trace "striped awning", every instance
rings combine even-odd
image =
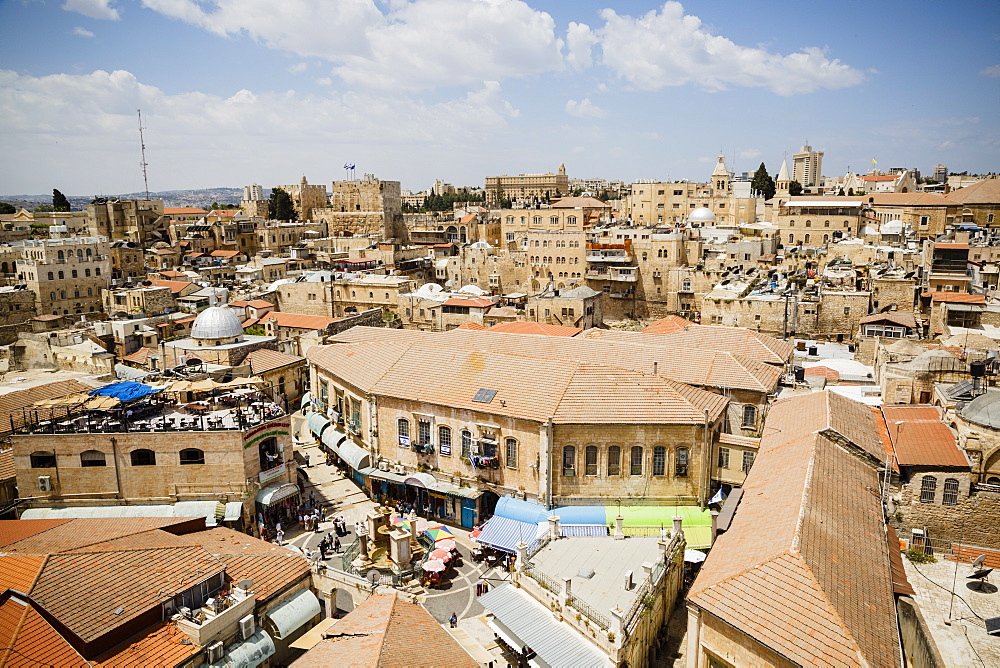
[[[514,554],[518,543],[530,544],[537,539],[539,532],[539,525],[512,519],[495,515],[485,523],[480,534],[477,539],[479,543]]]

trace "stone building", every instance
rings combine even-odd
[[[566,172],[565,164],[561,162],[556,173],[507,175],[486,177],[485,186],[487,199],[491,202],[501,202],[505,200],[550,197],[558,197],[569,192],[569,182]]]
[[[168,241],[169,217],[164,216],[163,200],[123,200],[116,198],[97,198],[87,206],[87,224],[90,236],[102,236],[112,241],[125,240],[145,246],[156,241]]]
[[[112,277],[108,240],[104,237],[63,237],[64,230],[50,230],[51,238],[23,241],[22,254],[18,267],[21,279],[36,296],[36,309],[38,313],[65,314],[82,314],[102,311],[101,291],[109,287]]]
[[[277,186],[289,194],[300,221],[312,220],[314,209],[325,209],[327,205],[326,187],[322,184],[310,185],[304,175],[298,184]]]
[[[990,387],[986,392],[971,399],[968,403],[952,411],[949,416],[954,418],[954,425],[960,436],[962,446],[970,461],[972,477],[972,482],[986,489],[1000,494],[1000,421],[996,417],[996,407],[1000,397],[1000,390]]]
[[[212,306],[201,312],[195,320],[189,337],[161,342],[167,365],[172,367],[192,359],[196,359],[208,363],[231,367],[240,365],[251,351],[262,348],[272,349],[276,346],[277,336],[273,334],[265,335],[256,335],[246,334],[239,319],[231,309],[225,306]]]
[[[326,223],[330,234],[349,232],[354,235],[377,235],[384,240],[405,238],[405,229],[403,223],[400,181],[382,181],[371,174],[365,174],[363,180],[332,181],[328,207],[314,209],[311,214],[311,220]]]
[[[103,311],[115,317],[123,317],[131,315],[150,316],[159,315],[177,309],[177,303],[171,288],[165,286],[161,287],[140,285],[136,287],[120,289],[108,289],[103,291]]]
[[[528,296],[525,303],[524,316],[528,321],[586,329],[604,326],[603,294],[586,286],[579,286],[566,289],[553,288]]]
[[[288,313],[337,318],[379,307],[387,312],[398,312],[400,295],[412,290],[413,280],[404,276],[382,276],[374,274],[364,274],[351,278],[338,278],[335,272],[322,270],[308,273],[294,281],[280,284],[276,291],[279,310]]]
[[[843,238],[856,236],[861,233],[864,202],[862,197],[814,196],[797,196],[771,199],[768,220],[778,228],[782,243],[788,246],[822,246]]]
[[[109,246],[109,255],[111,262],[112,281],[120,281],[144,277],[146,270],[143,251],[136,243],[121,240],[111,242]]]

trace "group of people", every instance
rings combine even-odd
[[[334,553],[339,554],[341,550],[341,542],[339,536],[334,536],[328,533],[320,542],[317,548],[320,558],[324,561],[328,559],[328,553]],[[317,552],[306,548],[306,557],[312,559]]]

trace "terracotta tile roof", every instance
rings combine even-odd
[[[451,306],[477,308],[487,308],[495,305],[494,301],[486,299],[449,298],[443,305],[446,306]]]
[[[185,278],[186,274],[178,271],[170,270],[162,270],[157,272],[159,275],[169,279],[170,278]]]
[[[825,366],[816,366],[807,368],[803,371],[806,376],[812,376],[823,377],[829,380],[840,380],[840,374],[835,370]]]
[[[126,643],[115,647],[93,660],[91,664],[105,668],[120,668],[129,667],[142,668],[148,666],[175,666],[199,651],[200,647],[190,642],[187,636],[174,625],[168,622],[161,622],[142,633],[129,639]]]
[[[159,528],[164,528],[188,522],[190,518],[159,517],[155,518],[60,519],[0,520],[0,544],[5,552],[29,555],[52,554],[74,550],[105,541]]]
[[[211,216],[222,217],[233,217],[240,213],[239,209],[226,209],[222,210],[213,210],[207,214]]]
[[[395,592],[372,596],[342,619],[337,621],[323,634],[326,638],[291,664],[295,668],[335,666],[357,666],[442,668],[474,668],[479,665],[445,629],[420,605],[401,600]]]
[[[39,401],[68,395],[80,392],[88,392],[95,388],[75,380],[64,380],[6,393],[0,396],[0,434],[10,432],[10,416],[18,411]]]
[[[471,330],[484,331],[490,329],[490,328],[478,323],[474,322],[467,322],[459,325],[457,329],[467,329]]]
[[[687,348],[712,350],[724,352],[736,351],[744,357],[772,364],[785,364],[792,356],[794,344],[746,328],[692,324],[692,325],[668,333],[644,332],[633,332],[617,330],[591,329],[587,333],[588,337],[606,339],[641,345],[653,345],[663,347],[679,346]]]
[[[14,465],[13,452],[12,448],[0,450],[0,482],[8,480],[16,477],[16,470]]]
[[[154,286],[170,288],[171,292],[175,294],[182,292],[185,289],[194,285],[191,281],[153,280],[152,280],[151,282]]]
[[[983,565],[988,568],[1000,569],[1000,550],[985,548],[978,546],[953,543],[952,547],[954,555],[946,555],[946,559],[954,562],[956,555],[960,563],[972,563],[975,559],[981,555],[986,555]]]
[[[27,594],[31,589],[46,560],[46,556],[25,556],[5,555],[0,558],[1,567],[0,572],[0,592],[9,588]]]
[[[692,326],[697,323],[675,315],[671,315],[651,323],[641,331],[645,333],[662,334],[672,333],[683,329],[687,326]]]
[[[968,243],[958,243],[938,242],[933,243],[933,249],[941,249],[964,250],[968,250],[970,247]]]
[[[516,321],[512,322],[500,323],[495,324],[489,328],[490,331],[514,334],[519,334],[553,336],[561,336],[570,337],[575,336],[583,331],[581,328],[523,321]]]
[[[704,422],[704,410],[708,409],[713,417],[721,413],[728,401],[725,397],[682,385],[661,375],[573,360],[535,357],[531,359],[488,349],[445,348],[417,343],[361,342],[361,343],[314,347],[308,355],[311,361],[365,392],[447,406],[543,421],[551,415],[556,423],[700,424]],[[566,339],[559,337],[526,337],[519,335],[471,332],[485,339],[514,337],[528,342]],[[480,388],[497,389],[497,394],[488,405],[472,400]],[[530,375],[524,372],[530,364]]]
[[[914,595],[915,591],[908,581],[902,559],[901,543],[895,530],[891,525],[886,525],[888,551],[890,562],[890,568],[892,576],[893,590],[895,594],[904,595]]]
[[[916,320],[914,314],[909,311],[888,311],[890,312],[872,314],[864,317],[859,320],[860,324],[880,322],[887,322],[912,329],[916,328]]]
[[[240,251],[214,250],[209,254],[213,257],[220,257],[230,259],[240,254]]]
[[[11,668],[46,666],[72,667],[88,665],[81,655],[47,622],[31,603],[13,595],[0,596],[0,666]]]
[[[250,303],[244,300],[237,300],[229,302],[228,306],[235,308],[244,308]]]
[[[981,304],[986,304],[986,296],[962,293],[937,291],[933,292],[923,292],[922,297],[931,297],[933,302],[958,303]]]
[[[462,217],[459,224],[467,224],[471,223],[476,220],[476,214],[470,213]]]
[[[246,303],[246,305],[255,308],[267,308],[276,306],[272,303],[264,300],[257,299]]]
[[[164,215],[196,214],[203,215],[209,213],[205,210],[194,207],[166,207],[163,209]]]
[[[258,349],[249,353],[242,364],[250,364],[252,375],[257,375],[292,364],[305,362],[305,358],[288,355],[279,351],[264,349]]]
[[[658,374],[689,385],[726,389],[741,389],[770,393],[776,389],[781,373],[780,368],[727,352],[686,348],[678,346],[660,347],[626,344],[611,340],[596,340],[584,337],[529,337],[490,331],[486,332],[456,329],[441,333],[358,326],[332,337],[334,341],[349,342],[374,341],[412,343],[439,347],[497,353],[532,358],[532,365],[538,360],[556,360],[592,363],[653,374],[655,364]]]
[[[864,181],[875,182],[884,182],[893,181],[897,179],[900,175],[865,175],[861,177]]]
[[[760,444],[760,438],[756,438],[732,434],[722,433],[718,435],[717,441],[722,444],[734,445],[753,448],[758,448]]]
[[[259,322],[263,323],[274,321],[278,327],[284,327],[304,329],[322,330],[338,320],[337,318],[272,311],[266,314],[260,318]]]
[[[900,650],[887,539],[876,468],[854,456],[825,435],[830,419],[825,391],[774,403],[767,419],[759,453],[743,487],[742,501],[728,531],[718,538],[689,593],[687,600],[799,665],[900,666]]]
[[[938,409],[933,406],[915,405],[892,406],[884,404],[881,408],[881,414],[886,424],[886,430],[900,466],[914,466],[970,469],[970,464],[963,452],[958,448],[955,434],[942,422]]]
[[[146,347],[141,347],[140,349],[122,358],[122,360],[142,364],[147,364],[150,356],[158,356],[158,351],[154,349]]]
[[[950,193],[948,197],[952,200],[962,204],[996,204],[1000,203],[1000,179],[994,178],[989,178],[956,190]]]
[[[223,570],[223,564],[198,546],[113,552],[55,554],[50,557],[30,594],[33,599],[83,640],[89,642],[136,618],[175,595]]]

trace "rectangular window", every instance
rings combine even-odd
[[[431,425],[429,421],[423,420],[418,420],[417,427],[418,425],[418,445],[427,445],[431,443]]]
[[[719,448],[718,457],[718,468],[723,469],[729,469],[730,457],[730,448]]]
[[[640,446],[633,446],[631,450],[630,463],[630,475],[634,476],[638,476],[642,475],[643,457],[643,448]]]
[[[748,473],[752,466],[755,456],[755,452],[745,451],[742,454],[742,469],[744,473]]]
[[[513,438],[507,438],[505,441],[505,454],[506,466],[509,468],[516,469],[518,465],[517,458],[518,453],[517,450],[517,441]]]
[[[957,505],[958,499],[959,483],[957,479],[950,478],[945,480],[943,490],[942,505]]]
[[[359,400],[351,399],[350,403],[351,407],[351,418],[350,429],[356,434],[360,434],[361,428],[361,404]]]
[[[921,483],[920,503],[933,503],[935,498],[936,488],[936,478],[932,476],[923,476]]]
[[[611,446],[608,450],[607,472],[608,476],[617,476],[621,475],[621,467],[620,460],[621,452],[619,446]]]
[[[653,476],[664,476],[666,472],[666,449],[663,445],[654,447],[653,462]]]
[[[463,430],[461,433],[461,456],[465,458],[471,458],[472,452],[472,436],[471,432],[467,430]]]
[[[451,456],[451,429],[446,426],[439,426],[439,453],[446,456]]]
[[[598,450],[596,446],[588,446],[585,451],[585,455],[586,475],[591,476],[596,476],[598,473]]]

